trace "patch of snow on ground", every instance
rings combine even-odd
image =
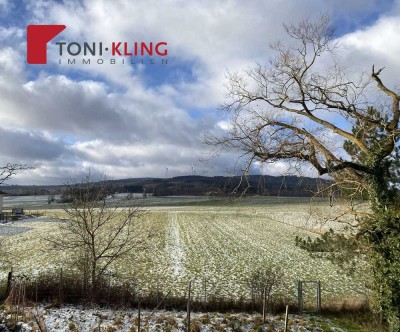
[[[172,263],[173,265],[173,270],[175,277],[179,277],[182,272],[182,261],[184,260],[185,254],[184,250],[181,243],[180,230],[180,226],[177,220],[177,214],[173,212],[170,216],[170,235],[171,239],[170,239]]]
[[[65,306],[60,308],[32,308],[31,310],[45,325],[47,332],[63,332],[68,331],[91,332],[95,331],[104,332],[114,331],[123,332],[132,332],[138,330],[138,310],[116,310],[101,308],[85,308],[81,306]],[[221,331],[240,331],[244,332],[259,331],[282,331],[284,327],[284,315],[268,315],[264,327],[262,323],[262,316],[258,314],[238,313],[191,313],[191,327],[197,326],[196,331],[204,332]],[[186,312],[178,311],[167,311],[161,310],[154,312],[147,310],[141,310],[141,331],[155,332],[159,331],[182,332],[186,331]],[[329,326],[329,331],[338,332],[344,332],[344,330],[336,326],[337,324],[332,321],[319,316],[305,315],[296,315],[290,314],[288,331],[318,332],[324,330],[321,326]],[[22,332],[32,331],[34,324],[33,320],[27,323],[20,324]]]

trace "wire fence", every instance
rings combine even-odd
[[[113,274],[106,274],[97,280],[95,291],[88,277],[74,270],[60,269],[36,276],[28,276],[21,273],[9,272],[7,282],[0,287],[3,298],[8,298],[14,305],[22,301],[34,303],[47,302],[60,304],[65,303],[72,304],[93,303],[104,306],[136,307],[140,304],[144,308],[153,309],[157,307],[168,310],[169,309],[186,310],[190,290],[191,305],[192,310],[199,311],[261,311],[263,304],[263,289],[249,287],[248,291],[241,294],[222,295],[221,293],[227,294],[230,292],[220,292],[223,285],[218,283],[218,291],[215,290],[215,283],[209,283],[205,278],[201,280],[191,280],[189,289],[189,282],[182,284],[179,290],[176,285],[170,287],[161,281],[154,288],[143,290],[134,278],[124,279]],[[284,310],[286,303],[297,308],[297,297],[290,297],[272,293],[267,296],[267,311],[274,312]]]
[[[171,290],[165,291],[157,286],[154,290],[142,291],[135,279],[122,279],[115,275],[110,273],[99,278],[94,289],[87,276],[74,270],[60,269],[34,277],[15,273],[11,269],[5,283],[0,284],[0,290],[7,303],[12,309],[16,325],[19,316],[24,316],[26,310],[39,304],[48,303],[52,305],[73,304],[79,304],[98,305],[108,307],[137,309],[138,319],[138,331],[141,331],[140,314],[142,309],[149,309],[155,312],[159,310],[182,310],[187,312],[186,323],[188,332],[191,325],[191,312],[195,311],[208,312],[225,312],[229,311],[252,312],[259,312],[262,316],[263,325],[266,320],[266,313],[274,313],[286,311],[285,328],[287,328],[287,318],[289,307],[291,313],[304,311],[320,313],[322,305],[321,286],[320,281],[297,281],[297,288],[298,292],[297,297],[287,297],[269,293],[266,284],[260,289],[250,288],[248,292],[242,296],[215,296],[211,285],[207,285],[207,280],[190,281],[178,293],[183,295],[174,295]],[[357,307],[351,307],[352,311],[368,310],[368,305],[364,302],[359,302]],[[39,316],[34,314],[38,326],[44,325]],[[312,291],[307,293],[307,283]],[[311,302],[307,302],[307,298],[311,298]],[[45,327],[39,329],[45,332]]]
[[[286,292],[276,291],[278,285],[261,280],[243,285],[240,289],[245,289],[240,293],[231,291],[232,283],[227,284],[209,282],[206,278],[190,280],[169,286],[167,282],[160,280],[153,287],[144,289],[135,278],[123,278],[112,273],[106,273],[97,280],[95,290],[91,284],[89,276],[75,270],[65,268],[52,270],[37,276],[28,275],[10,270],[6,282],[0,283],[0,296],[5,299],[11,294],[19,294],[16,298],[19,302],[22,293],[24,299],[32,303],[38,303],[43,302],[76,304],[93,303],[104,306],[137,307],[140,302],[143,307],[151,309],[158,307],[165,309],[177,309],[182,310],[186,308],[189,295],[189,283],[193,310],[200,311],[257,311],[261,312],[264,302],[266,302],[266,310],[270,312],[278,312],[284,310],[287,304],[291,306],[292,310],[314,312],[321,312],[321,310],[342,309],[348,304],[356,311],[368,305],[368,299],[359,300],[351,303],[350,299],[342,299],[341,303],[333,303],[326,294],[325,299],[320,281],[299,280],[296,285],[292,285]],[[23,292],[15,293],[14,287],[23,288]]]

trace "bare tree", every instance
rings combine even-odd
[[[321,70],[319,60],[326,53],[333,54],[334,47],[331,43],[333,29],[329,27],[329,18],[323,17],[316,23],[306,20],[295,26],[284,26],[286,31],[296,42],[288,47],[278,42],[271,46],[279,54],[266,66],[258,65],[243,74],[228,74],[228,97],[223,109],[231,115],[230,127],[225,136],[219,137],[210,135],[206,141],[210,145],[217,146],[223,149],[237,149],[244,152],[249,158],[249,164],[255,161],[272,163],[281,160],[289,162],[310,164],[318,171],[319,175],[330,174],[342,178],[349,183],[356,183],[359,190],[370,187],[369,177],[375,178],[376,184],[374,190],[380,192],[379,183],[383,175],[381,162],[392,156],[399,133],[399,112],[398,107],[399,95],[385,86],[379,78],[382,69],[378,70],[373,69],[371,76],[361,75],[358,81],[346,77],[346,71],[335,62],[330,68]],[[365,91],[372,81],[376,82],[377,88],[387,96],[392,103],[390,111],[384,110],[371,114],[371,103],[367,100]],[[358,123],[368,124],[375,129],[379,127],[385,133],[379,137],[379,151],[372,151],[364,138],[348,129]],[[336,139],[346,140],[361,154],[368,156],[370,161],[363,163],[347,159],[339,149],[334,149],[331,142]],[[385,200],[381,197],[377,204],[385,204]]]
[[[282,284],[283,280],[283,273],[279,267],[274,267],[271,263],[267,263],[263,268],[258,268],[254,270],[248,279],[248,285],[251,290],[252,295],[253,299],[254,299],[260,303],[263,303],[264,297],[266,303],[265,312],[272,309],[271,308],[272,293]]]
[[[352,205],[347,212],[354,215],[354,221],[349,225],[352,231],[348,236],[362,240],[363,252],[370,252],[374,270],[376,289],[380,296],[380,305],[393,330],[400,329],[400,267],[392,262],[398,260],[400,253],[394,243],[399,240],[400,228],[398,197],[399,167],[399,142],[400,94],[386,85],[381,78],[382,69],[376,69],[374,65],[369,75],[362,73],[356,77],[348,70],[339,65],[336,56],[337,44],[332,44],[333,30],[327,17],[322,17],[317,21],[304,20],[296,25],[284,25],[285,32],[292,38],[289,46],[277,41],[271,46],[277,55],[266,65],[257,65],[243,73],[228,73],[227,98],[222,108],[230,117],[230,126],[222,136],[209,135],[205,142],[219,151],[228,150],[241,151],[247,162],[246,173],[253,162],[268,163],[283,161],[298,169],[303,165],[310,165],[321,175],[328,174],[335,178],[334,186],[338,186],[350,197],[369,197],[372,212],[356,211]],[[326,188],[329,193],[333,188]],[[340,221],[342,215],[335,220]]]
[[[146,226],[142,221],[143,210],[137,207],[120,208],[113,199],[108,199],[109,189],[105,180],[98,182],[93,182],[89,174],[79,183],[67,184],[66,194],[71,200],[64,210],[68,217],[68,220],[59,224],[60,231],[58,237],[47,239],[55,249],[71,252],[76,258],[75,262],[84,274],[84,281],[91,284],[92,296],[96,296],[96,291],[101,279],[113,263],[123,258],[128,254],[141,249],[148,245],[150,240],[156,233],[154,229]]]
[[[0,166],[0,185],[8,180],[19,171],[30,169],[33,167],[26,164],[8,163],[4,166]]]

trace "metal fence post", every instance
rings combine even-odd
[[[303,309],[303,302],[302,285],[302,281],[300,280],[298,280],[298,309],[299,313],[302,313]]]

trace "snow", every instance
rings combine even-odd
[[[180,228],[179,224],[178,224],[176,212],[170,215],[171,224],[170,227],[171,228],[170,233],[171,238],[172,236],[171,251],[170,249],[173,267],[173,271],[175,278],[179,278],[182,272],[182,262],[184,259],[185,253],[181,243]]]
[[[63,332],[68,331],[91,332],[97,331],[102,332],[116,331],[121,332],[132,332],[138,330],[138,310],[120,310],[101,308],[85,308],[81,306],[66,306],[55,308],[41,306],[36,308],[30,308],[29,310],[43,321],[48,332]],[[262,318],[260,314],[237,313],[210,313],[199,312],[191,314],[192,327],[197,326],[196,331],[204,332],[219,331],[237,331],[248,332],[258,330],[262,325]],[[155,332],[159,331],[182,332],[186,331],[186,312],[178,311],[167,311],[161,310],[154,312],[150,310],[141,310],[141,331]],[[330,331],[343,332],[334,322],[317,316],[307,315],[291,315],[289,317],[289,326],[288,331],[323,331],[320,324],[329,325]],[[284,326],[284,315],[268,315],[264,331],[281,331]],[[36,323],[32,320],[24,323],[20,322],[21,331],[25,332],[32,331]]]
[[[33,228],[27,227],[19,227],[17,226],[0,224],[0,236],[11,236],[26,232],[32,229]]]

